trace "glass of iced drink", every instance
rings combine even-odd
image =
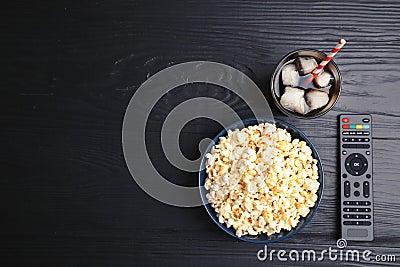
[[[271,82],[270,84],[272,96],[275,104],[283,114],[294,117],[307,119],[319,117],[331,110],[337,101],[341,92],[342,84],[340,72],[336,64],[331,60],[316,77],[310,78],[311,74],[318,65],[327,55],[317,50],[307,49],[302,49],[291,52],[280,61],[271,77]]]

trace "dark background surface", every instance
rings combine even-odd
[[[255,81],[268,98],[268,80],[275,65],[287,52],[302,48],[313,48],[328,52],[341,37],[349,42],[335,60],[341,70],[343,78],[343,92],[335,108],[323,117],[307,121],[284,117],[274,109],[275,115],[297,126],[309,136],[319,151],[325,168],[326,184],[321,206],[311,223],[299,233],[285,241],[269,245],[268,249],[312,249],[321,250],[336,246],[339,230],[337,223],[337,115],[347,112],[373,114],[375,225],[375,242],[348,242],[351,249],[370,249],[376,254],[395,254],[400,262],[399,134],[400,40],[400,4],[395,1],[358,1],[354,3],[331,1],[208,1],[15,1],[1,8],[2,27],[0,43],[2,48],[1,113],[2,142],[0,156],[2,173],[0,181],[1,224],[0,231],[0,265],[5,266],[204,266],[254,266],[271,264],[258,262],[255,253],[264,246],[236,241],[215,226],[203,208],[177,208],[160,203],[144,193],[131,178],[124,161],[121,143],[122,120],[128,102],[139,86],[150,76],[168,66],[192,60],[210,60],[227,64],[242,71]],[[157,169],[175,183],[196,186],[196,174],[182,172],[171,166],[160,151],[160,130],[163,119],[174,106],[185,99],[200,95],[222,98],[232,105],[243,118],[249,115],[248,109],[226,90],[208,85],[190,85],[173,91],[157,104],[150,117],[147,135],[150,154]],[[182,150],[189,158],[198,155],[196,141],[205,136],[212,137],[221,130],[218,124],[202,119],[189,123],[181,134]],[[326,261],[334,266],[340,263]]]

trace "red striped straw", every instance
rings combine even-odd
[[[326,57],[324,59],[317,67],[312,73],[312,76],[315,77],[320,73],[323,69],[341,49],[346,43],[347,42],[343,39],[341,39],[335,47],[331,50],[330,54]]]

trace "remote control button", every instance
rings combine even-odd
[[[347,236],[353,238],[351,237],[360,238],[367,238],[369,235],[369,233],[367,229],[347,229]]]
[[[342,153],[343,155],[347,155],[347,151],[343,150]]]
[[[363,129],[363,125],[359,124],[357,124],[356,127],[356,129]]]
[[[344,124],[343,126],[342,124],[342,129],[349,129],[349,125],[348,124]]]
[[[345,142],[349,142],[349,139],[347,138],[342,138],[342,141]]]
[[[343,205],[359,206],[370,206],[371,204],[371,202],[369,201],[345,201],[344,200]]]
[[[369,201],[363,201],[363,204],[366,206],[370,206],[371,204],[371,202]]]
[[[359,214],[361,215],[355,214],[345,214],[344,213],[343,218],[348,219],[370,219],[371,217],[372,216],[367,214],[365,215]]]
[[[343,130],[342,135],[349,135],[350,132],[348,131],[344,131]]]
[[[360,221],[362,222],[356,221],[344,221],[343,224],[346,225],[363,225],[364,222]]]
[[[368,118],[363,118],[362,121],[364,123],[369,123],[370,121],[370,119]]]
[[[346,225],[371,225],[371,222],[369,221],[344,221],[343,224]]]
[[[371,176],[372,175],[368,174],[367,173],[366,178],[370,179],[368,178],[371,178]]]
[[[347,178],[348,177],[347,174],[343,174],[342,176],[343,178]]]
[[[359,206],[370,206],[371,204],[371,202],[367,201],[343,201],[343,205]]]
[[[358,191],[354,191],[354,195],[357,197],[361,196],[360,195],[360,192]]]
[[[351,168],[356,171],[360,171],[363,167],[363,162],[362,160],[358,158],[353,158],[355,159],[351,160],[350,164],[350,168]]]
[[[354,187],[357,188],[360,186],[359,182],[354,182]]]
[[[371,222],[367,221],[344,221],[343,224],[346,225],[371,225]]]
[[[355,148],[366,149],[370,148],[370,145],[368,144],[344,144],[343,143],[342,148]]]
[[[343,144],[342,147],[345,148],[357,148],[357,144]]]
[[[349,173],[354,176],[358,176],[364,174],[366,171],[368,167],[368,164],[366,158],[362,155],[358,153],[353,153],[346,158],[345,163],[345,167],[348,173]]]
[[[366,151],[366,155],[370,155],[371,154],[370,151]]]
[[[368,198],[370,194],[370,188],[368,180],[367,182],[366,180],[363,184],[363,196],[366,198]]]
[[[365,131],[364,130],[363,135],[369,135],[371,133],[369,131]]]
[[[356,129],[356,124],[350,124],[350,127],[348,128],[352,129]]]
[[[344,183],[344,193],[345,197],[350,197],[350,183],[351,182],[347,181],[345,182]]]
[[[369,208],[343,208],[343,211],[346,212],[371,212],[371,209]]]
[[[347,123],[349,122],[349,118],[342,118],[342,122]]]
[[[370,129],[370,125],[367,124],[363,124],[362,127],[362,129]]]

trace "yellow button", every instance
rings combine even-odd
[[[363,126],[361,124],[357,124],[356,127],[356,129],[363,129]]]

